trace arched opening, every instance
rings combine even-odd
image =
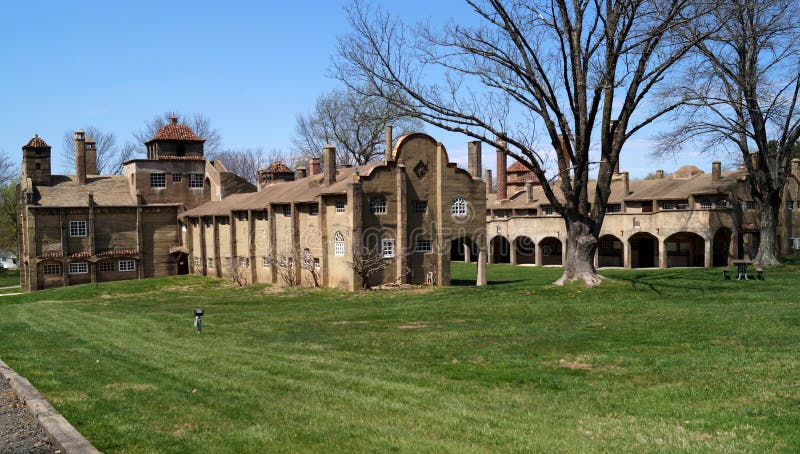
[[[185,275],[189,274],[189,262],[187,253],[179,252],[181,253],[177,253],[175,258],[177,267],[177,275]]]
[[[598,267],[620,267],[624,266],[623,251],[623,242],[613,235],[604,235],[599,238],[598,245]]]
[[[505,237],[501,236],[497,236],[492,239],[491,243],[492,255],[492,263],[510,263],[510,243]]]
[[[533,240],[526,236],[519,236],[514,240],[514,244],[516,255],[516,263],[520,265],[529,264],[535,264],[535,244]]]
[[[465,251],[469,249],[469,262],[477,262],[479,250],[478,249],[470,238],[458,238],[451,241],[450,250],[450,254],[451,262],[460,261],[465,261],[466,256]]]
[[[704,256],[704,239],[695,233],[687,232],[679,232],[668,237],[665,242],[665,246],[667,251],[667,267],[702,267],[705,265]]]
[[[632,236],[629,240],[631,259],[631,268],[650,268],[658,266],[659,248],[658,238],[649,233],[643,231]]]
[[[712,264],[716,267],[723,266],[728,266],[729,260],[733,258],[732,254],[730,252],[732,233],[730,229],[726,228],[720,228],[716,233],[713,240],[713,246],[712,251],[713,260]]]
[[[539,242],[539,246],[541,253],[541,261],[540,265],[563,265],[562,256],[562,244],[560,240],[554,237],[548,237]]]

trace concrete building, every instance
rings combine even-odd
[[[55,175],[51,173],[51,147],[37,135],[22,147],[22,172],[19,190],[20,214],[19,219],[21,279],[22,289],[33,290],[77,284],[188,273],[188,259],[181,245],[177,216],[187,209],[240,192],[255,192],[255,187],[226,169],[220,162],[207,161],[203,154],[203,141],[174,117],[147,144],[147,158],[125,162],[122,175],[97,175],[95,143],[80,130],[74,133],[76,175]]]
[[[361,277],[352,264],[371,256],[387,265],[371,279],[372,285],[394,283],[450,285],[450,247],[462,248],[467,244],[485,252],[486,189],[483,181],[450,162],[443,146],[427,135],[413,134],[399,138],[394,146],[389,132],[385,160],[365,166],[337,168],[335,147],[325,147],[322,164],[312,157],[307,168],[293,172],[280,162],[261,172],[258,193],[236,195],[191,209],[180,217],[186,228],[183,238],[192,260],[192,273],[285,285],[313,285],[353,289],[362,287]]]
[[[684,166],[668,177],[659,169],[652,180],[630,180],[627,172],[616,172],[612,182],[612,190],[599,240],[595,263],[599,267],[652,268],[729,266],[734,259],[752,259],[757,252],[759,237],[759,208],[751,197],[747,173],[742,169],[722,173],[720,162],[713,162],[709,174],[693,166]],[[504,156],[498,151],[498,181],[508,181],[507,185],[498,185],[498,191],[487,195],[487,224],[490,263],[502,263],[536,265],[561,265],[565,259],[566,228],[563,220],[554,210],[534,176],[518,163],[506,168]],[[800,160],[793,160],[792,175],[785,191],[784,204],[780,217],[779,242],[783,254],[792,253],[800,247],[800,181]],[[590,184],[589,193],[594,195],[594,189]]]

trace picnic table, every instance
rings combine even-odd
[[[740,279],[748,280],[748,266],[753,263],[748,260],[733,260],[733,264],[737,266],[737,280],[742,280]]]

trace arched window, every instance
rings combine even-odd
[[[382,196],[377,196],[372,198],[370,202],[370,212],[373,214],[386,214],[387,209],[387,205],[386,198]]]
[[[454,217],[466,217],[468,213],[467,201],[463,197],[458,197],[453,200],[451,206],[451,215]]]
[[[344,237],[341,232],[337,231],[334,236],[334,256],[344,256]]]

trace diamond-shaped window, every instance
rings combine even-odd
[[[428,172],[428,166],[420,160],[416,165],[413,170],[414,172],[418,177],[419,178],[423,178]]]

